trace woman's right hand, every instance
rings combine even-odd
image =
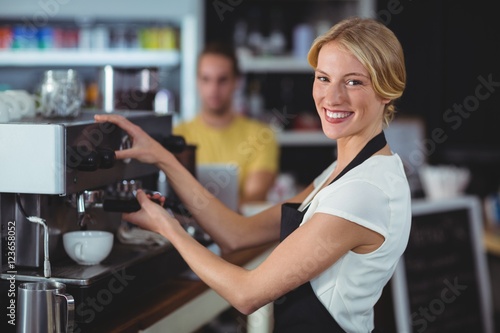
[[[132,148],[116,151],[116,159],[125,159],[132,158],[144,163],[155,164],[159,162],[159,158],[164,154],[168,153],[167,151],[162,145],[152,138],[138,126],[134,124],[124,117],[120,115],[112,114],[99,114],[94,116],[95,122],[108,122],[117,125],[126,132],[130,136],[132,143]]]

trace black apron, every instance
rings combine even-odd
[[[274,302],[274,333],[345,333],[329,312],[315,295],[310,282],[307,282],[286,294]],[[280,240],[281,242],[289,235],[299,227],[307,208],[302,212],[297,209],[301,205],[297,203],[286,203],[282,205]],[[347,172],[367,159],[386,145],[386,140],[383,131],[370,140],[362,150],[358,154],[332,182],[333,183]]]

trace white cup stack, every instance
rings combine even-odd
[[[449,165],[442,165],[436,166],[424,165],[419,168],[419,174],[424,191],[427,198],[435,200],[436,199],[442,199],[456,197],[463,194],[470,180],[470,171],[466,168]]]

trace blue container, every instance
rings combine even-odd
[[[13,28],[12,33],[13,33],[12,46],[13,49],[30,49],[37,48],[38,46],[37,29],[33,27],[30,27],[18,25]]]
[[[37,33],[38,41],[38,48],[41,49],[50,49],[54,48],[54,29],[51,27],[43,27],[38,30],[38,35]]]

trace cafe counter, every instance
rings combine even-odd
[[[166,281],[160,286],[125,305],[121,310],[83,328],[79,332],[108,333],[135,333],[139,332],[148,333],[160,332],[165,333],[187,333],[194,332],[225,310],[230,308],[230,304],[218,295],[203,282],[195,277],[187,277],[181,276]],[[266,258],[273,249],[272,244],[252,249],[239,251],[222,257],[232,263],[250,269],[256,267]],[[248,322],[251,316],[259,315],[261,325],[269,326],[271,315],[268,308],[264,307],[260,311],[249,316]],[[253,328],[241,328],[245,332],[257,331]],[[267,332],[267,326],[257,332]],[[242,322],[242,326],[249,324]],[[79,331],[77,326],[75,332]]]

